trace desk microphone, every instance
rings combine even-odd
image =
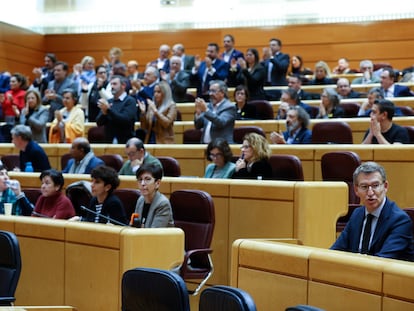
[[[44,218],[52,218],[52,217],[39,213],[33,210],[32,212],[32,216],[34,216]]]
[[[111,218],[105,215],[98,213],[97,212],[90,209],[86,207],[81,205],[81,209],[91,213],[95,215],[96,216],[101,217],[115,224],[122,226],[129,226],[126,224]]]
[[[140,218],[138,213],[132,213],[131,216],[129,225],[133,227],[137,227],[137,228],[141,227],[140,222]]]

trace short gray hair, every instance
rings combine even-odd
[[[32,139],[32,131],[30,127],[25,125],[16,125],[10,132],[12,136],[19,136],[25,141],[31,141]]]
[[[357,185],[357,180],[359,175],[362,174],[370,174],[375,172],[379,172],[381,176],[383,182],[387,181],[386,180],[386,173],[384,167],[377,163],[372,161],[368,161],[368,162],[363,163],[358,167],[356,169],[353,174],[353,181],[354,185]]]
[[[226,98],[227,96],[228,88],[225,82],[221,80],[213,80],[209,82],[209,84],[210,86],[214,84],[217,84],[219,86],[219,90],[223,92]]]

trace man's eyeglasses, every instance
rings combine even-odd
[[[217,90],[211,89],[207,92],[210,94],[215,94],[219,92],[221,90]]]
[[[366,192],[370,189],[368,188],[371,188],[373,192],[378,191],[380,190],[382,185],[384,184],[382,183],[375,183],[370,185],[364,184],[357,185],[359,186],[357,187],[362,191]]]
[[[137,180],[139,185],[140,183],[140,186],[143,182],[146,186],[147,185],[153,182],[154,180],[154,178],[150,177],[145,177],[143,178],[138,178]]]
[[[97,74],[105,74],[108,72],[104,71],[98,71]]]

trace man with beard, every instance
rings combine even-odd
[[[282,133],[272,132],[270,135],[271,141],[275,144],[307,144],[311,143],[312,135],[311,131],[306,127],[308,127],[310,118],[308,113],[300,106],[290,106],[287,112],[286,123],[287,131]]]
[[[125,91],[127,83],[125,77],[114,75],[110,81],[113,98],[108,100],[104,98],[99,99],[98,106],[101,110],[98,115],[96,120],[97,126],[104,126],[105,136],[105,143],[126,143],[128,139],[134,136],[134,126],[137,113],[136,100],[132,97],[127,95],[126,91]]]

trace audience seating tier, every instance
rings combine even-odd
[[[120,284],[123,272],[138,266],[166,269],[171,269],[182,261],[184,245],[184,234],[182,230],[177,228],[151,229],[140,230],[135,228],[98,224],[74,222],[33,217],[15,216],[1,216],[0,221],[0,229],[13,232],[18,236],[21,252],[23,269],[16,292],[16,305],[70,305],[75,307],[79,310],[120,310],[121,294]]]
[[[330,246],[336,239],[336,229],[335,225],[337,218],[347,212],[347,203],[348,197],[346,184],[341,182],[297,182],[275,181],[258,181],[254,182],[247,180],[216,180],[200,178],[172,177],[164,177],[159,190],[168,197],[176,190],[193,189],[205,191],[210,194],[214,201],[216,222],[211,247],[213,249],[212,258],[214,265],[214,273],[207,284],[229,284],[230,251],[232,242],[239,238],[255,237],[259,238],[278,237],[298,240],[307,245],[326,247]],[[39,185],[38,174],[20,173],[13,173],[13,176],[23,181],[23,186],[30,186]],[[121,176],[120,189],[136,187],[136,178],[132,176]],[[88,175],[65,174],[65,185],[81,179],[90,180]],[[180,255],[183,255],[184,245]],[[323,192],[324,196],[319,195]],[[251,217],[253,213],[255,217]]]

